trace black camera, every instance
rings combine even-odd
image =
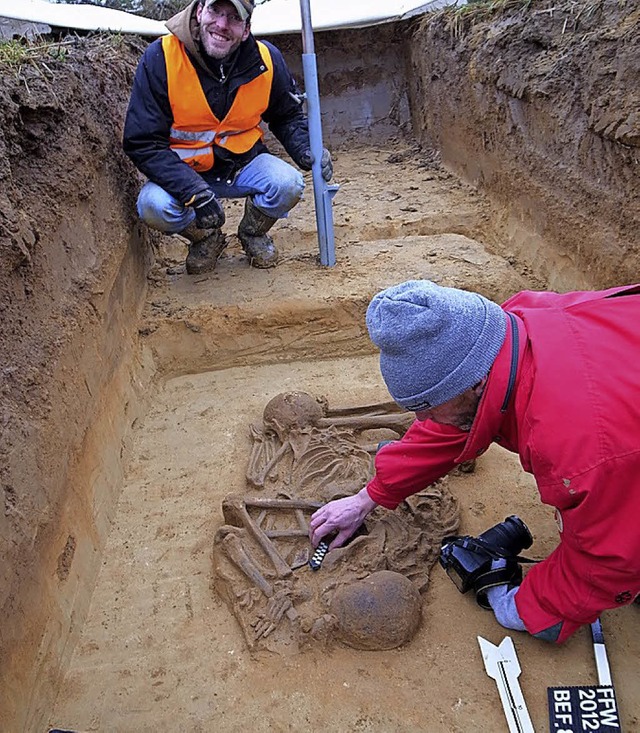
[[[532,545],[533,539],[529,529],[519,517],[513,515],[476,537],[467,536],[447,537],[442,540],[439,562],[458,589],[463,594],[473,588],[479,605],[485,608],[490,608],[486,596],[486,590],[492,586],[504,583],[519,584],[522,579],[522,572],[518,561],[520,552]],[[501,559],[506,560],[505,567],[492,570],[492,560]]]

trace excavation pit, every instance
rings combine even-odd
[[[119,453],[124,471],[121,490],[117,475],[105,470],[94,494],[103,539],[95,585],[87,586],[82,567],[98,550],[89,545],[96,531],[79,515],[62,541],[56,565],[60,590],[76,586],[79,598],[91,599],[86,619],[70,639],[77,641],[50,711],[32,708],[32,715],[45,715],[49,725],[72,730],[148,731],[171,727],[173,720],[187,730],[376,730],[415,731],[429,721],[434,730],[495,731],[504,724],[497,696],[481,666],[476,635],[499,642],[505,634],[470,597],[461,597],[436,563],[423,593],[420,628],[405,646],[385,651],[361,651],[339,644],[273,652],[249,649],[239,624],[216,587],[212,559],[214,536],[224,522],[221,509],[225,495],[246,493],[245,473],[250,450],[249,425],[259,420],[268,401],[281,392],[301,391],[326,398],[330,405],[354,407],[389,400],[364,323],[365,308],[375,291],[405,279],[421,278],[478,291],[500,302],[517,290],[540,286],[527,264],[509,253],[486,225],[493,215],[490,204],[446,173],[426,181],[419,165],[403,164],[392,196],[371,172],[398,150],[396,146],[336,152],[336,161],[370,183],[344,187],[335,218],[340,235],[335,268],[317,266],[310,199],[303,201],[297,218],[285,223],[277,234],[283,257],[275,271],[262,272],[249,268],[236,242],[231,244],[212,275],[189,278],[181,269],[182,244],[161,240],[146,304],[138,322],[140,349],[125,371],[133,376],[127,413],[139,415],[124,439],[116,433],[98,448],[104,466]],[[533,479],[523,473],[516,458],[496,446],[481,458],[474,473],[448,477],[448,486],[460,505],[462,531],[476,535],[513,513],[522,517],[535,535],[534,555],[544,556],[554,548],[558,532],[550,509],[539,504]],[[525,674],[520,682],[536,725],[546,721],[546,686],[591,683],[595,675],[588,631],[582,631],[560,650],[520,636],[517,647]],[[632,700],[635,607],[607,615],[606,630],[620,700]],[[458,211],[459,230],[451,232],[451,211]],[[240,207],[228,207],[231,231]],[[380,684],[393,691],[393,703],[380,694]],[[397,195],[413,204],[392,209]],[[96,424],[97,437],[107,424]]]
[[[495,19],[481,17],[452,29],[445,18],[323,35],[318,40],[328,136],[340,189],[334,201],[337,265],[320,268],[310,183],[305,201],[273,231],[283,259],[272,272],[250,269],[234,235],[242,204],[227,206],[230,243],[213,275],[190,278],[184,274],[185,243],[150,235],[135,218],[134,200],[141,182],[121,152],[118,135],[139,47],[119,39],[75,42],[41,68],[28,64],[3,76],[2,133],[1,255],[2,419],[0,476],[4,493],[0,729],[39,732],[49,726],[76,731],[234,730],[475,731],[494,733],[505,725],[494,684],[483,671],[476,635],[498,643],[506,633],[470,598],[461,596],[436,564],[423,593],[420,626],[405,646],[385,651],[360,651],[340,644],[274,651],[248,649],[241,628],[217,589],[211,554],[225,495],[244,492],[250,430],[271,397],[290,389],[325,397],[331,406],[356,406],[388,399],[363,321],[367,302],[381,288],[414,277],[474,290],[500,302],[522,288],[574,289],[607,287],[635,280],[639,271],[636,96],[637,18],[625,3],[555,3],[552,14],[537,0],[531,12],[503,8]],[[536,538],[531,553],[542,558],[557,544],[557,525],[515,457],[495,446],[478,461],[475,473],[451,475],[446,484],[461,506],[461,530],[475,535],[515,512],[525,520]],[[547,727],[547,685],[592,684],[596,678],[589,630],[582,630],[560,649],[514,633],[523,674],[520,681],[537,730]],[[640,714],[636,700],[637,606],[604,615],[605,634],[625,730],[634,730]],[[296,41],[277,39],[291,58],[300,58]]]

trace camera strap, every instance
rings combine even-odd
[[[480,538],[469,537],[465,539],[470,540],[470,549],[472,549],[473,542],[480,547],[484,553],[488,555],[493,559],[498,559],[513,560],[520,563],[525,563],[532,564],[540,562],[542,560],[528,558],[520,555],[514,556],[505,554],[495,547],[490,545]]]
[[[520,563],[526,563],[533,564],[541,562],[541,560],[539,559],[535,559],[527,558],[523,556],[517,556],[513,558],[514,560]]]
[[[487,610],[491,609],[486,593],[488,589],[500,585],[504,585],[515,586],[520,584],[522,580],[522,570],[519,564],[513,559],[508,559],[504,567],[487,570],[476,578],[473,584],[473,588],[478,605]]]

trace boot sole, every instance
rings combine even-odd
[[[195,265],[189,265],[188,260],[185,264],[187,274],[194,275],[206,273],[214,271],[221,255],[226,248],[228,243],[226,241],[214,254],[213,261],[201,266]]]
[[[278,264],[277,260],[272,263],[260,264],[253,259],[249,257],[250,265],[257,269],[269,269],[274,268]]]

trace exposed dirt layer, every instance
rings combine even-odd
[[[587,2],[534,2],[510,2],[511,11],[505,13],[499,4],[471,4],[456,14],[445,13],[435,20],[426,15],[412,39],[410,81],[414,131],[418,139],[440,149],[444,162],[505,205],[497,223],[503,239],[511,241],[514,253],[524,255],[552,289],[606,287],[613,281],[636,281],[640,261],[640,9],[634,0],[591,0]]]
[[[119,487],[127,430],[141,406],[136,327],[151,253],[131,207],[139,182],[120,151],[120,129],[138,50],[119,38],[102,37],[70,40],[27,53],[18,64],[0,66],[0,454],[0,478],[4,508],[0,516],[0,607],[5,620],[0,629],[0,647],[3,660],[0,706],[10,729],[21,730],[32,700],[50,704],[60,662],[73,640],[76,614],[88,598],[99,563],[100,536],[105,536]]]
[[[332,268],[319,267],[313,198],[310,189],[291,217],[272,230],[282,256],[279,266],[272,270],[249,269],[235,233],[243,205],[237,200],[226,205],[229,244],[214,273],[197,277],[184,276],[185,243],[176,237],[159,239],[159,255],[151,277],[153,282],[141,328],[157,369],[163,375],[228,366],[373,351],[361,316],[375,291],[410,278],[430,278],[447,285],[474,288],[499,300],[524,287],[542,286],[530,276],[530,266],[506,253],[506,257],[488,252],[480,240],[490,228],[491,205],[475,190],[440,168],[431,155],[411,142],[400,140],[376,147],[360,145],[334,151],[336,178],[341,187],[335,199],[334,218],[337,264]]]

